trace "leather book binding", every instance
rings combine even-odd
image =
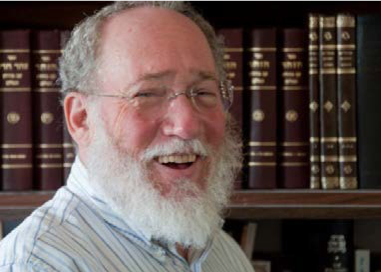
[[[33,98],[33,108],[34,112],[33,116],[34,122],[34,149],[35,180],[38,190],[54,190],[58,188],[62,185],[63,176],[62,141],[63,136],[62,125],[62,108],[59,103],[60,97],[59,89],[56,83],[58,76],[58,59],[61,53],[60,48],[60,32],[57,30],[43,30],[33,32],[32,39],[32,46],[33,82],[32,86]]]
[[[319,49],[319,68],[320,90],[320,130],[321,136],[320,140],[321,156],[321,180],[323,189],[332,189],[339,188],[339,176],[338,151],[337,98],[337,84],[336,77],[337,73],[336,56],[336,17],[321,15],[319,19],[320,26],[319,31],[319,40],[320,44]]]
[[[243,28],[224,28],[217,31],[219,35],[223,36],[224,44],[224,67],[227,74],[227,79],[231,81],[234,87],[234,92],[233,103],[231,107],[230,112],[232,116],[236,122],[239,129],[242,134],[243,128]],[[242,173],[240,173],[237,180],[234,184],[234,188],[238,189],[242,188]]]
[[[340,181],[340,189],[355,189],[358,187],[357,176],[357,143],[356,120],[356,56],[355,17],[349,14],[337,14],[337,70],[338,112],[338,134]]]
[[[22,190],[29,190],[33,188],[33,168],[32,145],[32,126],[31,91],[30,58],[30,30],[5,30],[0,32],[0,59],[1,63],[0,67],[1,121],[1,151],[2,188],[5,191]]]
[[[319,189],[321,186],[320,173],[321,175],[320,166],[320,120],[319,79],[319,14],[309,14],[309,34],[308,55],[309,65],[308,71],[309,75],[308,79],[309,93],[309,137],[310,169],[310,189]]]
[[[280,89],[278,93],[279,100],[278,129],[279,134],[278,143],[278,187],[283,188],[309,188],[309,150],[308,127],[308,100],[307,53],[306,32],[302,29],[294,28],[287,28],[280,31],[279,47],[280,51],[279,75]]]
[[[251,103],[250,114],[250,131],[248,172],[248,187],[257,189],[262,188],[276,188],[276,159],[277,137],[276,133],[277,113],[276,97],[277,91],[277,77],[276,56],[277,52],[276,35],[276,28],[259,28],[251,30],[250,35],[250,44],[248,50],[249,55],[248,64],[250,99]]]

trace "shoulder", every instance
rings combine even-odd
[[[57,191],[56,195],[52,199],[36,210],[28,217],[15,229],[0,242],[0,272],[7,271],[60,271],[59,267],[62,266],[62,261],[70,262],[69,258],[62,249],[65,245],[65,234],[69,227],[68,222],[72,215],[84,205],[76,196],[64,187]]]
[[[235,240],[223,230],[220,230],[214,238],[211,250],[209,256],[211,259],[218,260],[218,262],[224,263],[224,268],[229,267],[231,272],[235,271],[240,272],[252,272],[254,271],[251,264],[242,250]]]

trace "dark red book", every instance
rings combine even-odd
[[[356,105],[356,37],[355,33],[356,21],[354,15],[346,14],[338,14],[337,19],[337,63],[338,113],[338,132],[340,183],[340,189],[355,189],[358,187],[357,176],[357,150]]]
[[[243,30],[240,28],[226,28],[218,30],[219,35],[223,36],[224,42],[224,67],[227,73],[227,79],[231,81],[234,87],[234,92],[233,103],[231,107],[230,112],[232,116],[237,123],[238,127],[242,134],[243,124]],[[240,189],[242,186],[242,175],[240,175],[234,185],[235,189]]]
[[[309,39],[308,54],[309,66],[308,70],[309,74],[309,140],[310,149],[309,147],[310,157],[310,189],[317,189],[321,187],[321,182],[320,177],[321,173],[320,168],[320,119],[319,78],[319,14],[309,14]]]
[[[15,190],[28,190],[33,188],[33,170],[32,141],[32,120],[31,97],[30,34],[30,30],[14,30],[10,31],[0,31],[0,59],[1,63],[0,67],[1,121],[1,144],[2,189],[6,191]]]
[[[64,117],[64,115],[62,119],[63,129],[63,179],[65,184],[70,173],[71,168],[75,158],[75,150],[74,146],[73,141],[67,129],[66,122]],[[61,50],[64,50],[63,49],[70,37],[70,31],[61,31],[60,41],[61,45]]]
[[[46,31],[37,31],[33,32],[32,39],[33,86],[32,93],[33,91],[34,145],[35,182],[39,190],[54,190],[60,187],[63,183],[63,173],[62,144],[63,140],[62,123],[62,109],[60,105],[60,93],[56,82],[58,78],[58,59],[61,53],[60,48],[60,32],[57,30],[48,30]]]
[[[276,28],[253,29],[250,33],[250,46],[248,49],[250,56],[248,61],[250,85],[249,87],[251,99],[250,117],[250,127],[249,160],[248,165],[249,169],[248,188],[276,188],[276,143],[277,139],[276,130],[277,116],[276,93],[277,89],[276,56],[277,51],[276,36]]]
[[[281,188],[309,188],[309,155],[308,122],[308,100],[307,51],[306,34],[303,29],[293,28],[287,28],[280,31],[279,47],[280,51],[280,61],[279,65],[280,71],[280,89],[278,93],[279,99],[278,132],[279,130],[278,147],[278,186]]]
[[[320,44],[319,55],[319,68],[320,90],[320,130],[321,136],[320,140],[321,156],[321,180],[323,189],[332,189],[339,188],[338,140],[338,129],[337,90],[337,82],[336,78],[337,74],[336,49],[336,16],[327,16],[321,15],[319,19],[320,20],[319,39]]]
[[[224,66],[227,73],[227,79],[231,81],[234,87],[234,98],[233,103],[231,109],[231,113],[234,118],[237,122],[240,128],[242,128],[242,102],[243,80],[243,30],[240,28],[226,28],[218,30],[218,34],[224,36]]]

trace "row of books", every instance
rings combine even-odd
[[[225,37],[225,66],[228,72],[228,76],[236,87],[232,114],[241,126],[243,131],[244,149],[246,156],[245,171],[241,183],[237,186],[251,189],[280,188],[313,188],[334,189],[381,188],[381,160],[377,155],[381,150],[381,132],[376,117],[381,115],[381,107],[377,106],[380,96],[377,87],[381,80],[379,49],[381,32],[381,15],[363,15],[339,14],[332,16],[317,14],[309,14],[308,28],[256,28],[248,30],[241,28],[227,28],[219,30],[219,34]]]
[[[66,178],[74,157],[73,145],[69,135],[63,128],[63,113],[60,104],[60,95],[58,83],[58,59],[61,54],[61,48],[68,39],[69,32],[56,30],[42,30],[38,31],[24,30],[1,30],[0,35],[0,76],[1,128],[1,171],[0,188],[5,191],[24,190],[54,190],[61,186]]]

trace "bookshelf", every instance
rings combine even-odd
[[[322,190],[282,190],[243,190],[235,192],[226,212],[227,217],[231,219],[333,219],[337,218],[348,219],[381,219],[381,190],[353,190],[349,191],[333,190],[326,191]],[[54,191],[36,191],[32,192],[0,192],[0,220],[15,219],[24,217],[36,208],[53,197]]]
[[[233,199],[229,207],[228,217],[233,218],[369,218],[381,218],[381,190],[332,191],[310,190],[249,190],[247,191],[238,191],[233,195]],[[223,2],[215,3],[207,2],[194,2],[193,4],[215,27],[262,26],[305,26],[308,12],[325,12],[336,13],[341,11],[356,12],[355,14],[381,12],[381,2],[273,2]],[[50,28],[69,29],[86,16],[110,2],[105,1],[95,2],[75,1],[77,2],[0,2],[0,9],[2,13],[0,21],[1,28],[29,28],[33,29]],[[19,193],[7,192],[0,192],[0,218],[13,218],[23,216],[49,199],[53,196],[53,192],[23,192]],[[218,4],[218,12],[214,9]]]
[[[313,190],[303,189],[293,190],[276,189],[272,190],[241,190],[235,192],[226,212],[226,217],[232,219],[260,221],[265,220],[298,219],[353,219],[357,221],[366,221],[364,225],[379,226],[374,220],[381,220],[381,190]],[[381,13],[381,2],[239,2],[214,2],[203,1],[192,3],[216,28],[229,27],[273,26],[292,27],[299,27],[306,26],[308,12],[321,12],[336,13],[344,11],[358,14],[371,13]],[[2,15],[0,19],[0,27],[4,29],[9,28],[23,28],[40,29],[47,28],[70,29],[79,21],[103,6],[109,3],[104,1],[98,2],[0,2],[0,8]],[[8,192],[0,192],[0,221],[10,220],[23,218],[28,215],[36,208],[53,197],[54,191]],[[377,230],[377,237],[381,237],[381,232]]]

